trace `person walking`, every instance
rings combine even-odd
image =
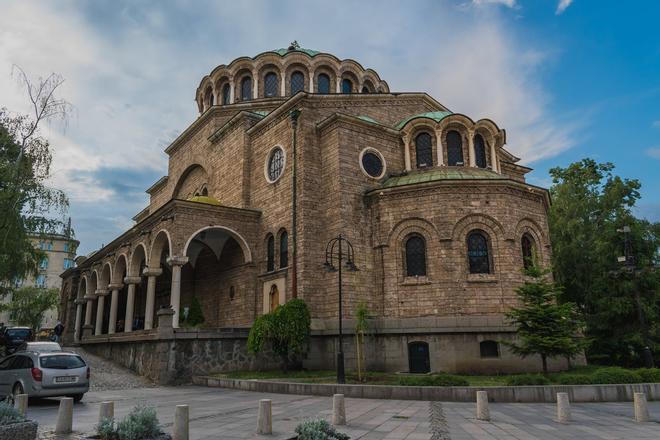
[[[55,337],[55,342],[60,343],[62,334],[63,334],[64,328],[63,324],[58,320],[56,325],[53,330]]]

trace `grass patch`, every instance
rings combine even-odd
[[[352,384],[423,386],[475,386],[479,387],[494,386],[517,386],[554,384],[561,385],[603,384],[650,383],[660,383],[660,368],[648,369],[626,369],[618,367],[588,366],[581,366],[565,372],[552,373],[547,376],[539,374],[477,375],[456,375],[444,373],[425,375],[405,375],[381,372],[368,372],[363,375],[364,380],[360,382],[354,372],[346,372],[346,383]],[[336,383],[336,372],[328,370],[320,371],[303,370],[299,371],[291,371],[285,374],[278,369],[258,372],[240,371],[212,375],[218,378],[275,380],[305,383],[332,384]]]

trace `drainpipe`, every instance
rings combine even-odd
[[[297,247],[297,135],[298,119],[300,114],[300,110],[292,110],[290,113],[292,128],[292,184],[292,262],[292,270],[293,274],[292,283],[292,297],[297,298]]]

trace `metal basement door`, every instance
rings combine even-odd
[[[412,342],[408,344],[409,370],[410,373],[426,373],[430,372],[429,346],[427,342]]]

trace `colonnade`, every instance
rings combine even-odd
[[[95,336],[103,333],[103,321],[106,304],[106,297],[109,297],[110,305],[109,322],[107,334],[113,334],[117,332],[116,324],[119,312],[119,293],[126,285],[127,289],[127,299],[124,319],[125,325],[124,332],[133,332],[133,327],[135,307],[136,285],[141,283],[143,277],[147,277],[147,285],[144,326],[144,330],[151,330],[154,326],[156,291],[156,281],[163,271],[161,267],[147,267],[137,276],[125,276],[122,281],[109,283],[102,288],[92,291],[93,287],[91,283],[87,281],[85,295],[75,301],[76,307],[75,327],[74,336],[76,342],[80,340],[81,329],[86,330],[83,337],[91,335],[93,328]],[[174,312],[173,319],[173,327],[178,329],[179,325],[181,288],[181,267],[188,262],[188,257],[182,256],[172,256],[166,260],[172,271],[170,298],[170,304]],[[92,325],[92,315],[95,311],[97,320],[94,328]],[[84,324],[82,322],[82,306],[86,306]],[[97,300],[96,311],[93,303]]]

